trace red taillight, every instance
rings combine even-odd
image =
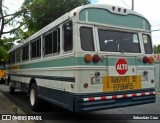
[[[143,59],[143,63],[145,63],[146,64],[149,60],[147,56],[144,56]]]
[[[94,63],[96,63],[100,61],[100,59],[99,55],[95,54],[92,59]]]

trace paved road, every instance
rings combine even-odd
[[[10,95],[8,89],[9,91],[8,86],[4,85],[0,85],[0,91],[4,93],[9,99],[17,105],[22,108],[22,110],[28,114],[37,114],[35,115],[42,114],[40,115],[46,114],[49,116],[54,116],[56,123],[64,123],[68,122],[73,123],[82,122],[83,119],[87,119],[91,120],[93,118],[94,120],[88,122],[102,123],[100,122],[107,123],[105,122],[109,119],[111,120],[109,121],[113,123],[118,122],[114,119],[120,119],[122,120],[118,120],[119,122],[126,123],[143,123],[141,122],[150,123],[159,123],[160,121],[160,120],[131,120],[127,119],[126,117],[140,116],[157,116],[158,113],[159,119],[160,119],[160,94],[157,94],[157,99],[156,103],[152,104],[148,104],[122,108],[111,109],[107,110],[99,111],[95,111],[91,113],[87,113],[82,115],[77,115],[79,114],[74,115],[74,114],[66,110],[53,105],[51,107],[47,107],[47,105],[45,105],[42,111],[38,113],[31,111],[29,104],[29,97],[24,93],[20,91],[16,91],[16,94],[14,95]],[[53,121],[49,120],[45,120],[44,123],[50,123]],[[70,119],[68,120],[62,120],[64,119]],[[131,115],[126,115],[126,114],[130,114]],[[76,119],[75,116],[78,116]],[[73,119],[75,120],[70,120]]]

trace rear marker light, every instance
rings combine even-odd
[[[121,10],[121,8],[118,8],[119,13]]]
[[[83,87],[86,88],[88,88],[88,83],[84,83]]]
[[[115,9],[115,7],[112,7],[113,12]]]

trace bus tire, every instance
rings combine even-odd
[[[33,83],[30,88],[29,94],[30,104],[32,110],[36,112],[40,110],[40,99],[38,97],[37,85],[34,83]]]
[[[10,85],[9,90],[10,94],[14,94],[15,92],[15,88],[11,86]]]

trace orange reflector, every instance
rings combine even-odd
[[[148,61],[151,65],[154,61],[154,58],[151,56],[149,58],[148,56]]]
[[[92,56],[90,54],[86,54],[84,57],[84,61],[87,63],[91,62],[92,60]]]

